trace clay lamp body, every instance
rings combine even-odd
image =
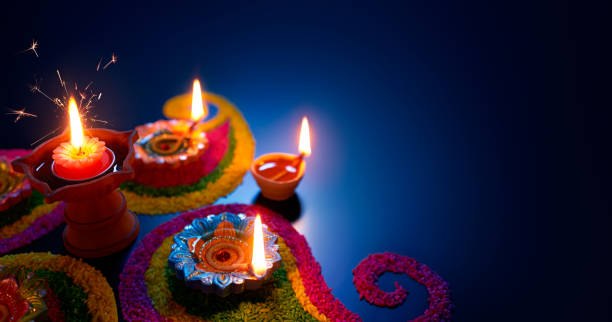
[[[253,162],[250,170],[261,190],[262,195],[268,199],[280,201],[290,198],[294,193],[304,174],[306,165],[304,158],[311,155],[309,125],[305,116],[302,120],[299,143],[299,148],[300,154],[297,156],[284,153],[273,153],[262,155]]]
[[[68,251],[77,256],[90,258],[110,255],[124,248],[134,241],[139,231],[139,223],[136,217],[127,210],[125,198],[117,189],[121,183],[134,177],[132,163],[134,158],[133,145],[138,136],[135,131],[121,132],[105,129],[89,129],[79,133],[86,143],[87,137],[98,140],[90,144],[97,145],[101,140],[105,143],[98,156],[91,151],[86,155],[80,155],[86,151],[72,151],[77,154],[72,156],[60,155],[63,151],[58,151],[65,142],[74,142],[76,131],[71,114],[71,128],[60,135],[44,142],[25,157],[14,160],[12,164],[15,169],[25,174],[33,187],[44,195],[47,202],[66,201],[64,216],[67,225],[63,234],[63,242]],[[84,163],[77,162],[85,158],[90,158]],[[62,169],[57,167],[58,163],[62,163]]]
[[[178,278],[185,281],[186,285],[204,292],[224,296],[234,293],[257,289],[271,276],[273,271],[280,267],[281,256],[278,252],[279,246],[275,243],[278,237],[267,229],[261,222],[259,215],[255,218],[242,214],[223,213],[215,215],[210,215],[205,218],[196,219],[175,236],[168,262]]]
[[[42,321],[47,320],[46,316],[47,308],[44,298],[47,293],[47,284],[45,280],[36,276],[34,272],[26,270],[18,266],[16,267],[0,267],[0,321]]]
[[[155,122],[136,127],[140,138],[135,144],[136,160],[136,166],[138,169],[151,170],[171,170],[198,161],[208,146],[208,141],[205,132],[198,129],[199,122],[206,117],[207,111],[203,102],[201,87],[199,80],[195,79],[193,85],[191,115],[189,119],[159,120]]]

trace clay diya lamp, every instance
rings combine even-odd
[[[205,218],[196,219],[175,236],[168,262],[178,278],[185,281],[186,285],[206,293],[214,294],[224,297],[233,293],[240,293],[246,290],[255,290],[262,286],[275,270],[280,267],[281,257],[278,252],[279,246],[275,243],[278,237],[268,230],[267,226],[262,225],[260,217],[248,217],[244,214],[223,213],[215,215],[210,215]]]
[[[31,186],[27,180],[26,180],[24,175],[14,170],[8,159],[4,157],[0,157],[0,213],[10,208],[31,195]]]
[[[47,308],[44,298],[47,293],[47,284],[44,279],[36,277],[34,273],[23,269],[19,267],[10,268],[0,267],[0,321],[46,321],[48,318],[46,314]]]
[[[121,183],[134,177],[132,166],[134,155],[133,145],[138,136],[135,131],[121,132],[105,129],[88,129],[83,131],[77,109],[72,98],[69,109],[71,121],[70,129],[59,135],[44,142],[25,157],[14,160],[12,164],[15,169],[25,174],[33,187],[44,195],[47,202],[66,201],[64,216],[67,225],[63,234],[63,242],[68,251],[77,256],[90,258],[110,255],[126,247],[136,239],[139,231],[139,223],[136,217],[127,210],[125,197],[117,190]]]
[[[207,109],[203,99],[200,82],[196,78],[193,85],[191,112],[189,117],[185,119],[160,120],[135,127],[140,139],[134,144],[135,156],[136,182],[156,186],[165,186],[162,182],[158,182],[157,177],[162,181],[164,177],[173,176],[189,176],[196,172],[197,163],[208,147],[208,140],[205,132],[199,129],[200,122],[207,116]]]
[[[299,143],[299,148],[300,154],[297,156],[284,153],[272,153],[263,155],[256,159],[252,164],[250,170],[256,182],[260,188],[263,196],[269,199],[279,201],[288,199],[293,195],[304,174],[306,165],[304,158],[311,154],[309,126],[306,116],[302,120]]]

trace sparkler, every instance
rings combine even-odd
[[[79,104],[83,120],[105,124],[110,124],[107,120],[97,119],[97,115],[90,116],[93,107],[92,102],[101,100],[102,92],[96,92],[92,87],[93,81],[91,81],[84,87],[80,91],[78,84],[74,82],[74,88],[70,85],[67,86],[67,82],[63,79],[59,69],[56,72],[60,87],[63,89],[65,96],[56,97],[52,97],[42,90],[37,79],[34,79],[34,84],[29,86],[31,92],[39,94],[54,104],[57,108],[62,109],[68,106],[67,102],[70,97],[74,95],[80,98]],[[8,115],[15,115],[14,123],[25,117],[35,118],[39,116],[35,114],[26,112],[25,108],[21,109],[9,109]],[[63,129],[59,127],[44,135],[30,145],[34,145]],[[38,42],[33,39],[32,45],[21,53],[32,51],[39,58],[37,50],[38,46]],[[118,57],[113,53],[110,59],[101,69],[104,70],[113,64],[117,63]],[[96,71],[100,71],[103,59],[103,57],[99,59],[96,69]],[[67,90],[70,86],[70,91]]]
[[[50,136],[54,134],[60,130],[61,130],[61,126],[46,134],[42,137],[38,139],[29,145],[32,146],[36,144]]]
[[[32,51],[38,59],[39,57],[39,56],[36,50],[37,47],[38,49],[38,43],[37,41],[33,39],[30,47],[20,52],[22,53],[29,52],[27,51]]]
[[[108,66],[117,62],[117,56],[113,53],[111,56],[111,58],[109,62],[105,64],[105,66],[103,68],[104,71]]]
[[[67,89],[66,84],[63,80],[62,78],[59,70],[56,70],[57,74],[61,87],[63,87],[65,91],[66,95],[66,97],[69,97]]]
[[[39,86],[37,81],[36,80],[34,85],[30,85],[30,88],[31,92],[40,94],[44,97],[50,101],[58,107],[61,108],[64,106],[62,102],[59,98],[52,98],[42,91]]]
[[[14,122],[15,123],[24,117],[30,117],[35,118],[38,116],[37,115],[30,113],[26,112],[24,107],[23,109],[19,110],[11,109],[10,108],[8,113],[4,113],[7,115],[16,115]]]

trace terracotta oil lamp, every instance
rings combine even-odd
[[[273,272],[281,266],[281,258],[277,241],[278,236],[268,230],[267,226],[262,224],[260,216],[248,217],[244,214],[235,214],[227,212],[196,219],[175,236],[171,254],[168,259],[169,265],[179,279],[183,280],[187,286],[197,289],[205,293],[210,293],[225,297],[229,294],[258,289],[271,277]]]
[[[263,155],[256,159],[252,164],[250,170],[261,190],[263,196],[269,199],[278,201],[290,198],[303,177],[305,169],[305,162],[304,158],[310,156],[311,152],[310,139],[310,132],[307,118],[305,116],[302,120],[299,143],[299,148],[300,154],[296,156],[284,153],[271,153]]]
[[[69,252],[80,257],[91,258],[106,256],[117,252],[132,243],[137,237],[139,230],[139,222],[135,216],[127,210],[125,198],[117,189],[121,183],[134,177],[132,166],[134,158],[133,145],[137,138],[136,131],[121,132],[105,129],[82,129],[76,104],[72,98],[69,103],[70,127],[64,133],[44,142],[25,157],[14,160],[12,164],[15,169],[25,174],[34,188],[44,194],[47,202],[66,201],[64,217],[67,224],[63,234],[63,242]]]
[[[207,116],[208,110],[204,101],[200,82],[196,78],[193,83],[191,114],[189,119],[181,119],[161,120],[136,127],[140,139],[135,144],[136,159],[135,164],[138,173],[154,171],[169,171],[199,161],[200,157],[209,146],[206,133],[199,129],[200,122]]]

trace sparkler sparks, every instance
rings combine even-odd
[[[38,49],[38,43],[37,41],[33,39],[30,47],[22,51],[21,53],[26,53],[24,52],[32,51],[35,55],[38,59],[39,57],[39,56],[36,50],[37,47]]]
[[[113,53],[111,56],[111,58],[108,63],[107,63],[104,65],[103,70],[107,69],[106,68],[112,64],[116,63],[117,61],[117,56]]]
[[[93,115],[95,102],[101,101],[102,93],[93,87],[93,81],[88,82],[84,87],[75,82],[63,78],[59,68],[56,72],[60,87],[60,93],[57,97],[48,95],[47,91],[43,91],[39,83],[43,79],[34,78],[34,84],[29,86],[30,92],[39,94],[52,103],[63,113],[65,113],[65,109],[68,105],[68,99],[72,96],[80,98],[79,105],[79,109],[83,120],[88,122],[108,125],[111,123],[98,117],[98,115]],[[24,109],[11,109],[5,114],[15,116],[14,123],[18,122],[21,118],[35,118],[39,116],[28,112]],[[95,71],[101,71],[118,62],[118,58],[113,52],[109,61],[103,65],[104,56],[100,58]],[[60,131],[64,127],[58,127],[53,130],[31,144],[35,145]],[[38,46],[38,42],[33,39],[32,45],[21,53],[32,51],[39,58],[37,50]]]
[[[30,88],[31,92],[40,94],[44,97],[50,101],[58,107],[61,108],[64,106],[62,102],[59,98],[52,98],[40,89],[40,86],[39,86],[37,81],[36,80],[34,85],[30,85]]]
[[[5,114],[8,115],[16,115],[14,122],[15,123],[24,117],[30,117],[35,118],[38,116],[37,115],[30,113],[26,112],[25,109],[26,108],[20,109],[22,110],[9,109],[9,112]]]
[[[42,137],[30,144],[30,146],[36,145],[38,143],[48,137],[52,135],[61,130],[61,127],[59,127],[46,134]]]

